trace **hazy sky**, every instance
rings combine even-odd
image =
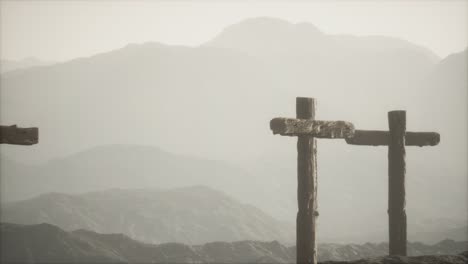
[[[115,1],[33,1],[9,2],[1,1],[1,42],[0,57],[4,59],[20,59],[31,55],[46,60],[65,60],[111,50],[133,43],[156,41],[171,44],[198,45],[212,38],[228,25],[250,17],[263,16],[270,16],[282,18],[292,22],[310,22],[326,33],[341,33],[361,35],[385,35],[399,37],[418,44],[424,45],[443,57],[451,53],[462,50],[468,46],[468,1],[386,1],[372,2],[368,1],[354,2],[335,1],[293,2],[266,1],[216,2],[175,2],[143,1],[137,2]]]

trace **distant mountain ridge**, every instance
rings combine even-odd
[[[239,23],[229,26],[222,31],[218,36],[204,44],[202,46],[218,47],[242,51],[254,56],[275,53],[276,55],[285,54],[305,54],[310,53],[320,55],[336,52],[343,54],[351,50],[354,52],[368,52],[376,54],[387,52],[403,51],[406,50],[426,56],[434,63],[441,59],[432,51],[424,47],[397,38],[378,36],[358,36],[338,34],[337,35],[327,34],[321,31],[311,23],[291,23],[287,21],[275,18],[265,17],[258,17],[244,20]]]
[[[40,66],[44,66],[53,64],[56,62],[48,61],[40,60],[40,59],[33,57],[30,57],[19,60],[12,60],[0,59],[0,73],[3,73],[16,70],[24,69],[32,67]]]
[[[0,170],[2,176],[1,195],[3,218],[15,223],[32,224],[47,222],[69,230],[81,228],[103,232],[124,233],[134,238],[150,242],[171,242],[176,241],[187,243],[195,239],[209,239],[197,241],[201,243],[219,240],[231,241],[249,238],[259,240],[276,239],[284,243],[293,241],[294,231],[293,224],[294,216],[290,218],[287,225],[280,224],[270,216],[262,213],[257,226],[243,226],[251,218],[233,217],[233,227],[221,237],[197,236],[201,229],[194,225],[188,225],[185,233],[176,233],[176,223],[159,222],[157,215],[145,215],[140,211],[151,210],[155,213],[162,209],[155,205],[166,204],[167,208],[186,208],[188,212],[203,211],[207,219],[199,219],[201,226],[208,228],[212,220],[216,218],[216,213],[204,207],[211,194],[214,201],[218,201],[228,215],[236,215],[229,212],[230,202],[223,205],[222,201],[230,201],[234,200],[235,207],[243,212],[252,212],[248,204],[254,204],[258,208],[258,203],[250,202],[265,197],[271,201],[280,197],[271,196],[256,184],[256,172],[248,172],[226,162],[202,159],[169,153],[158,148],[147,146],[125,145],[101,146],[38,166],[20,164],[14,161],[2,158]],[[419,222],[425,220],[412,218],[410,224],[410,241],[437,241],[447,238],[466,241],[467,227],[456,221],[448,219],[434,220],[427,223]],[[335,233],[333,224],[326,224],[326,233],[321,233],[323,241],[331,242],[340,241],[343,234]],[[132,222],[142,222],[145,229],[158,230],[153,234],[142,230],[134,232]],[[347,192],[341,194],[329,193],[337,200],[344,199]],[[183,197],[191,202],[200,201],[188,209]],[[294,186],[278,186],[280,191],[288,188],[294,191]],[[203,181],[208,187],[191,187]],[[110,209],[102,210],[106,202],[113,204]],[[235,199],[228,198],[223,194],[212,189],[221,190]],[[290,200],[276,202],[274,206],[281,206]],[[262,218],[269,219],[263,228]],[[140,210],[134,204],[141,200]],[[386,237],[373,239],[382,242]],[[159,241],[159,232],[165,233]],[[234,226],[242,225],[238,231]],[[332,219],[339,223],[344,222],[337,219]],[[19,202],[8,203],[11,199]],[[157,197],[163,198],[160,202]]]
[[[293,263],[295,259],[295,247],[286,247],[275,241],[271,242],[248,241],[226,242],[216,242],[191,246],[173,243],[154,245],[142,243],[120,234],[101,234],[85,230],[78,230],[71,232],[66,232],[55,226],[47,224],[31,225],[27,226],[7,223],[1,223],[0,228],[0,233],[2,237],[0,248],[2,262],[42,263],[47,262],[114,263]],[[335,261],[352,260],[363,258],[373,258],[387,254],[388,248],[386,244],[368,244],[358,245],[319,244],[318,255],[320,261],[331,260]],[[468,242],[457,242],[446,240],[431,246],[418,243],[409,243],[409,255],[455,255],[467,250]],[[451,260],[468,261],[463,256],[450,256]],[[461,262],[441,262],[448,257],[440,257],[439,262],[430,263],[463,263]],[[427,263],[414,261],[410,263]]]
[[[102,233],[123,233],[137,240],[153,243],[177,242],[189,244],[197,244],[217,241],[260,240],[264,241],[277,240],[283,243],[290,243],[294,242],[293,233],[293,226],[276,220],[262,211],[252,206],[240,203],[222,193],[203,186],[196,186],[167,190],[148,189],[134,190],[111,190],[72,195],[57,193],[44,194],[32,199],[3,204],[1,208],[1,221],[22,224],[34,224],[47,223],[55,225],[66,230],[86,229]]]
[[[214,160],[209,160],[183,155],[174,154],[153,146],[133,145],[104,145],[76,153],[68,157],[53,160],[45,164],[28,166],[3,157],[1,166],[2,178],[1,194],[3,202],[26,199],[45,193],[52,192],[78,193],[118,188],[130,189],[135,188],[171,188],[198,185],[202,182],[209,182],[209,186],[216,189],[224,189],[228,186],[235,186],[243,183],[239,179],[248,177],[247,172],[227,162]],[[29,184],[39,178],[43,180],[33,185]]]

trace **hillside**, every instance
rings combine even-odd
[[[3,223],[0,227],[2,240],[1,247],[1,262],[24,262],[33,263],[46,262],[115,263],[245,263],[292,263],[295,259],[295,248],[283,246],[277,242],[240,241],[231,243],[225,242],[216,242],[195,246],[190,246],[174,243],[154,245],[142,243],[131,239],[124,235],[116,234],[100,234],[84,230],[67,232],[48,224],[26,226],[22,225]],[[377,257],[386,253],[387,248],[385,244],[378,245],[369,243],[362,245],[345,245],[329,244],[319,245],[319,261],[334,260],[326,263],[336,263],[341,260],[354,260],[362,258],[372,258],[366,261],[357,261],[352,263],[448,263],[466,263],[467,258],[461,255],[455,255],[466,250],[468,246],[466,242],[443,241],[437,244],[430,246],[422,244],[409,244],[410,253],[417,254],[451,255],[453,256],[411,257],[406,258],[396,257]]]
[[[40,165],[26,165],[14,161],[2,156],[0,170],[2,177],[1,194],[2,202],[32,198],[37,195],[52,192],[76,193],[94,191],[116,188],[169,188],[199,185],[203,183],[215,189],[228,190],[227,194],[232,194],[228,188],[241,189],[246,183],[241,181],[249,177],[248,173],[238,167],[223,161],[202,159],[195,157],[171,153],[156,147],[139,145],[120,145],[105,145],[96,147],[59,159],[55,159]],[[247,195],[250,190],[246,185],[242,195]]]
[[[40,213],[35,204],[39,201],[46,210],[57,209],[59,215],[68,212],[67,206],[76,207],[76,199],[86,198],[82,210],[89,210],[96,207],[89,195],[70,196],[63,194],[54,194],[40,195],[48,193],[58,193],[79,194],[85,192],[106,190],[113,187],[117,190],[101,192],[111,197],[107,198],[117,204],[125,192],[119,188],[154,189],[183,188],[205,182],[208,187],[221,190],[243,203],[258,205],[262,196],[278,201],[274,206],[279,206],[289,203],[291,210],[295,210],[294,194],[281,201],[277,196],[267,196],[268,189],[259,187],[253,179],[260,173],[246,171],[225,162],[201,159],[187,156],[173,154],[154,147],[131,145],[110,145],[98,147],[40,165],[25,165],[2,157],[0,171],[2,176],[1,195],[2,207],[9,209],[16,204],[31,208],[32,215],[19,215],[14,211],[14,222],[23,223],[41,223],[37,217]],[[465,222],[448,218],[437,218],[430,220],[410,218],[409,232],[411,241],[433,242],[448,238],[458,240],[466,240],[467,228]],[[67,217],[68,223],[62,216],[59,220],[52,217],[48,221],[68,230],[83,228],[99,231],[108,230],[103,228],[113,226],[112,232],[129,232],[129,223],[122,224],[120,218],[112,217],[108,220],[110,224],[95,224],[84,219],[90,213],[86,212],[85,216],[76,217],[73,213]],[[319,226],[323,241],[330,242],[351,241],[355,238],[349,230],[342,234],[335,232],[336,228],[346,230],[345,222],[333,218],[331,224]],[[329,197],[337,202],[341,199],[345,201],[351,191],[343,181],[341,186],[334,187],[341,192],[325,193],[322,197]],[[293,221],[295,217],[288,218],[289,227],[283,237],[291,238],[294,234]],[[295,190],[295,186],[278,186],[278,191],[291,192]],[[175,206],[180,203],[185,206],[181,195],[170,202]],[[384,215],[379,228],[381,233],[385,234],[386,224]],[[158,222],[148,221],[148,228],[155,229],[160,227]],[[384,241],[387,236],[377,237],[373,235],[370,241]],[[30,199],[17,203],[7,203],[19,199]],[[341,202],[341,206],[346,209],[350,202]],[[230,239],[246,239],[246,237],[226,237]],[[322,184],[327,182],[334,179],[323,179]],[[370,235],[360,236],[359,241]],[[268,175],[275,175],[278,171],[273,171]],[[277,239],[267,235],[263,238]],[[56,195],[59,201],[53,200]],[[143,206],[152,207],[149,203]],[[200,206],[194,205],[193,210]],[[60,200],[66,201],[60,205]]]
[[[134,239],[146,242],[157,243],[176,242],[190,244],[197,244],[218,241],[258,240],[263,241],[277,240],[286,243],[294,242],[293,231],[294,227],[278,221],[255,207],[241,203],[220,192],[201,186],[166,190],[149,189],[133,190],[120,190],[116,189],[75,195],[56,193],[44,194],[32,199],[4,204],[1,209],[1,221],[22,224],[32,224],[49,223],[69,231],[77,229],[85,229],[103,233],[122,233]]]

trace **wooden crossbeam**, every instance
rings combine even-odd
[[[11,126],[0,126],[0,144],[26,145],[32,145],[38,143],[38,127],[25,128],[21,128],[14,125]]]
[[[354,127],[351,123],[343,121],[325,121],[305,119],[281,118],[273,118],[270,123],[270,127],[274,135],[275,134],[279,134],[285,136],[292,136],[307,135],[312,136],[318,138],[345,138],[353,136],[354,132]]]
[[[348,144],[356,145],[375,146],[389,146],[389,131],[369,130],[355,130],[353,137],[349,137],[345,139]],[[435,132],[405,132],[405,146],[433,146],[437,145],[440,141],[440,134]]]

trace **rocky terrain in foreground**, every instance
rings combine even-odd
[[[320,263],[327,264],[398,264],[446,264],[464,264],[468,263],[468,252],[457,255],[421,256],[406,257],[392,256],[387,256],[375,258],[367,259],[363,259],[355,261],[326,261]]]
[[[156,245],[139,242],[121,234],[101,234],[85,230],[79,230],[68,232],[49,224],[25,225],[2,223],[0,227],[1,233],[1,263],[146,263],[295,263],[295,248],[282,245],[276,241],[270,242],[249,241],[227,242],[215,242],[192,246],[176,243],[168,243]],[[369,243],[358,245],[323,244],[319,245],[319,260],[329,264],[336,263],[407,263],[411,264],[442,263],[468,263],[468,242],[458,242],[450,240],[445,240],[433,245],[427,245],[420,243],[409,243],[409,251],[410,255],[427,255],[425,256],[403,257],[387,256],[382,258],[388,251],[388,245],[384,243],[378,244]]]

